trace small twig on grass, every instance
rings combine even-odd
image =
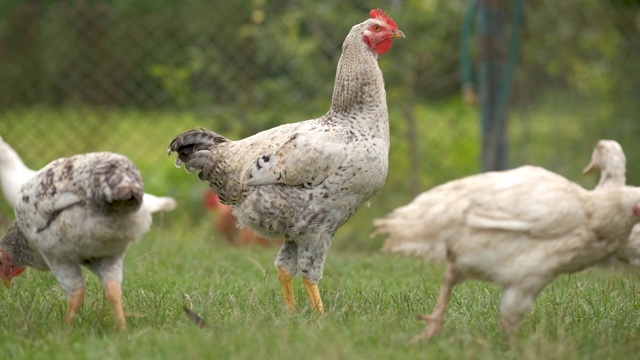
[[[200,328],[205,328],[206,324],[204,320],[202,318],[187,307],[183,305],[183,308],[187,316]]]

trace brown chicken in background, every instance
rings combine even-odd
[[[216,231],[224,237],[231,244],[240,246],[251,245],[265,246],[276,245],[281,245],[283,241],[271,241],[263,237],[257,235],[245,228],[241,229],[237,227],[237,218],[232,214],[233,209],[232,207],[221,203],[217,194],[207,190],[204,199],[204,206],[216,214],[215,227]]]

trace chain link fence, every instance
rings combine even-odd
[[[165,152],[169,141],[178,133],[197,126],[211,128],[231,138],[243,137],[272,126],[320,116],[328,109],[340,47],[350,27],[365,18],[371,5],[364,1],[311,3],[296,1],[255,0],[244,3],[195,0],[179,1],[28,1],[8,0],[0,4],[0,135],[17,150],[27,165],[37,169],[55,158],[90,151],[109,150],[129,155],[141,168],[148,191],[176,196],[182,209],[199,209],[205,185],[174,169]],[[628,178],[640,185],[640,175],[631,169],[640,128],[638,124],[639,104],[640,15],[635,1],[608,1],[560,2],[549,0],[524,2],[522,29],[508,117],[509,161],[511,167],[526,163],[543,165],[590,186],[596,182],[579,178],[579,170],[587,161],[596,139],[607,137],[619,140],[628,152],[630,167]],[[425,1],[418,3],[394,0],[380,5],[393,17],[408,37],[395,42],[390,52],[379,58],[387,86],[392,132],[392,167],[376,211],[363,215],[369,219],[411,199],[413,193],[444,181],[479,171],[479,114],[477,105],[465,104],[460,94],[460,28],[471,1]],[[509,1],[500,1],[504,15],[505,40],[513,29]],[[480,55],[476,45],[470,51],[475,66]],[[11,218],[11,210],[5,207],[3,212]]]

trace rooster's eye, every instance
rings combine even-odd
[[[381,29],[379,25],[374,25],[373,28],[373,30],[377,32],[381,30],[379,29]]]

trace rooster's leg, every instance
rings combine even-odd
[[[278,265],[278,277],[281,284],[282,291],[285,302],[287,306],[291,312],[296,312],[292,282],[292,278],[290,274],[282,267]]]
[[[85,294],[85,288],[80,288],[73,293],[68,299],[67,309],[64,320],[65,324],[70,324],[74,316],[82,306]]]
[[[292,282],[292,280],[297,273],[298,249],[297,243],[293,241],[285,241],[279,252],[274,264],[278,270],[278,277],[281,284],[284,299],[287,306],[291,312],[296,312]]]
[[[319,289],[317,284],[313,284],[307,279],[303,277],[303,282],[307,290],[313,307],[316,311],[320,313],[324,313],[324,307],[321,298]]]
[[[447,305],[453,288],[461,279],[461,278],[452,265],[450,264],[447,269],[444,276],[443,282],[441,285],[436,307],[432,314],[428,315],[418,313],[417,318],[426,322],[427,324],[424,332],[415,337],[411,342],[416,343],[423,339],[431,339],[435,334],[441,330]]]
[[[105,295],[109,302],[113,310],[116,320],[119,329],[123,331],[126,330],[126,322],[125,315],[123,310],[122,301],[122,297],[120,284],[116,281],[112,280],[107,282],[104,287]]]

